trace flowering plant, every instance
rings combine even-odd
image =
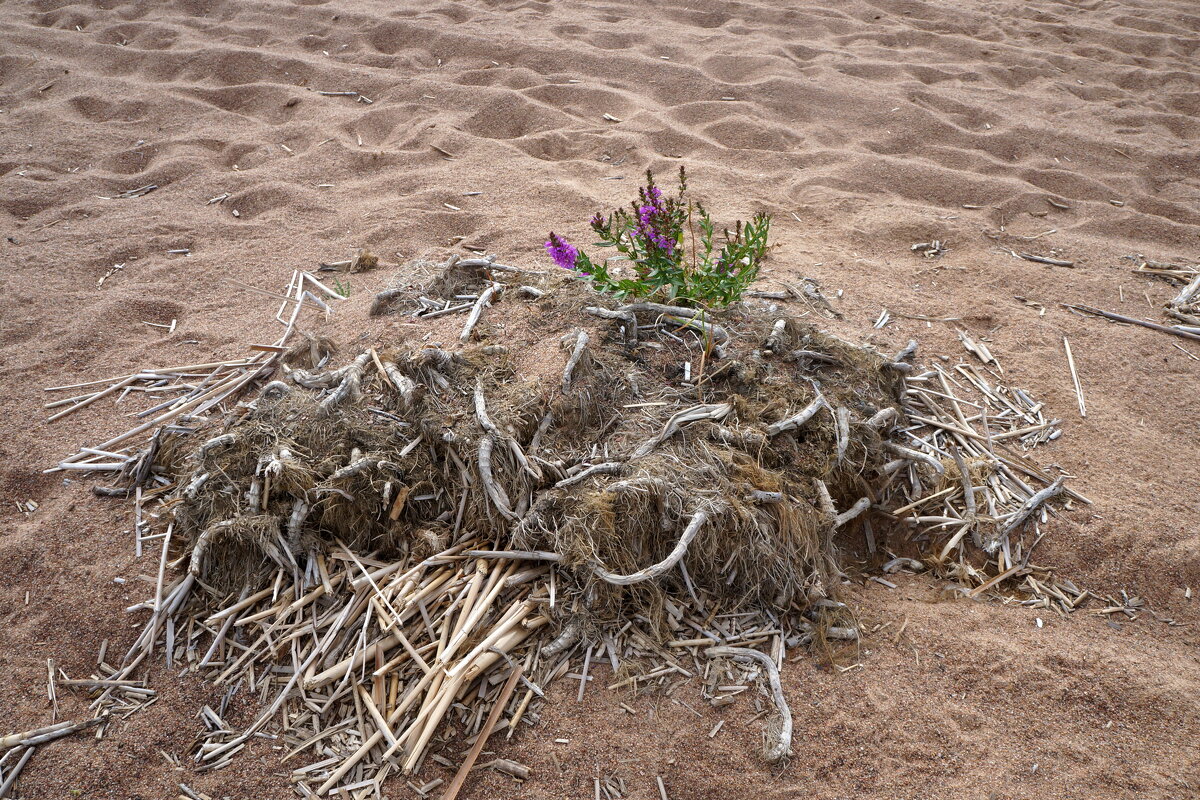
[[[686,199],[686,174],[681,166],[677,196],[665,197],[648,170],[646,186],[640,188],[630,209],[619,209],[607,217],[597,213],[589,223],[600,240],[595,247],[615,247],[620,256],[594,261],[562,237],[552,232],[544,245],[555,263],[589,281],[596,290],[620,297],[648,298],[718,308],[737,301],[756,277],[767,246],[770,218],[766,213],[756,213],[748,224],[738,221],[734,230],[724,229],[718,249],[712,219],[700,202]],[[613,274],[608,262],[621,259],[631,262],[632,274]]]

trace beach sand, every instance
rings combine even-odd
[[[947,598],[936,581],[918,577],[848,589],[873,634],[848,672],[803,655],[783,671],[797,732],[791,764],[773,772],[760,761],[761,727],[749,700],[718,712],[690,691],[634,699],[593,686],[579,705],[564,681],[537,725],[489,748],[534,768],[524,786],[486,770],[472,777],[461,797],[591,798],[594,776],[622,774],[633,798],[657,798],[656,775],[675,798],[1178,798],[1200,796],[1200,668],[1197,603],[1184,589],[1200,586],[1199,361],[1200,343],[1068,313],[1059,302],[1084,303],[1159,322],[1175,287],[1131,273],[1136,257],[1194,265],[1200,252],[1200,14],[1193,3],[1156,0],[925,2],[906,0],[783,2],[285,2],[262,0],[7,0],[0,15],[0,700],[0,735],[47,723],[46,659],[76,677],[90,673],[102,640],[123,653],[143,619],[123,609],[148,597],[157,555],[134,559],[130,504],[91,497],[88,482],[40,472],[74,450],[132,425],[106,401],[47,425],[43,387],[129,373],[141,367],[232,357],[276,336],[275,303],[242,284],[279,291],[292,273],[369,248],[381,258],[380,270],[349,276],[352,297],[327,324],[314,315],[305,326],[340,337],[413,335],[397,317],[365,322],[368,300],[409,261],[479,248],[526,267],[551,267],[540,247],[548,229],[587,243],[586,218],[629,200],[647,167],[665,179],[684,163],[696,193],[722,222],[768,210],[776,219],[762,289],[809,276],[819,280],[845,318],[823,322],[838,334],[893,350],[917,337],[920,357],[965,358],[955,327],[985,339],[1011,382],[1045,402],[1066,433],[1036,456],[1076,476],[1070,484],[1095,501],[1052,520],[1037,559],[1100,595],[1127,589],[1155,609],[1136,621]],[[225,771],[177,770],[159,751],[187,760],[201,704],[218,702],[223,690],[154,667],[151,678],[163,699],[96,740],[86,733],[40,748],[22,776],[23,798],[173,798],[181,781],[218,798],[294,798],[270,740],[257,741]],[[1080,418],[1061,340],[1069,337],[1089,411]],[[86,700],[59,690],[62,719],[86,715]],[[950,248],[939,260],[920,257],[909,245],[937,238]],[[1012,249],[1075,262],[1073,269],[1015,259]],[[241,693],[229,720],[246,724],[257,705]],[[136,198],[106,199],[151,184],[158,188]],[[871,328],[884,307],[893,323]]]

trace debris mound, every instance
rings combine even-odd
[[[769,681],[780,715],[768,728],[764,754],[773,761],[788,756],[791,726],[775,666],[787,649],[858,640],[859,627],[836,591],[851,568],[840,553],[851,529],[876,550],[870,521],[939,498],[947,516],[914,516],[922,551],[942,550],[932,561],[976,593],[1005,579],[1039,575],[1038,589],[1056,587],[1008,538],[1064,487],[1060,479],[1039,492],[1014,476],[1035,469],[1016,453],[999,456],[962,415],[939,414],[938,399],[911,389],[936,373],[912,374],[914,344],[893,357],[843,341],[802,321],[744,307],[716,313],[656,303],[604,304],[576,283],[533,276],[487,259],[453,260],[422,289],[393,289],[376,298],[373,315],[407,309],[425,322],[415,335],[339,358],[333,342],[308,335],[281,358],[283,374],[214,425],[162,427],[147,450],[128,456],[123,475],[141,502],[159,499],[171,510],[151,620],[110,680],[126,678],[165,639],[165,657],[229,689],[259,694],[265,711],[240,733],[209,707],[194,758],[207,768],[220,768],[279,715],[282,744],[302,796],[375,789],[393,773],[412,774],[450,745],[534,721],[545,686],[582,659],[581,696],[592,664],[607,663],[617,688],[642,689],[700,677],[708,699],[720,705],[757,678]],[[483,311],[499,302],[532,333],[498,345]],[[1053,423],[1044,422],[1018,435],[1048,436]],[[118,696],[106,689],[94,707],[105,710]],[[970,446],[967,463],[950,437]],[[531,284],[501,284],[499,273]],[[932,417],[910,422],[914,408]],[[928,439],[914,432],[935,422]]]

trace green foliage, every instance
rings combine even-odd
[[[768,245],[770,216],[757,212],[748,223],[738,222],[733,230],[724,229],[718,238],[712,218],[700,202],[687,198],[686,174],[681,166],[677,195],[667,198],[655,183],[651,172],[647,172],[647,185],[639,189],[638,197],[628,209],[619,209],[606,218],[598,212],[590,223],[599,240],[594,247],[614,248],[618,255],[595,261],[553,232],[545,246],[557,264],[578,274],[598,291],[624,298],[652,299],[718,309],[738,301],[757,275]],[[610,262],[627,261],[631,269],[610,270]]]

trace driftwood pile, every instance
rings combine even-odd
[[[742,307],[717,315],[669,305],[604,303],[575,284],[538,278],[484,259],[452,261],[427,287],[381,294],[374,310],[450,321],[461,312],[467,322],[338,358],[331,343],[310,336],[284,354],[285,336],[270,352],[273,380],[219,421],[156,429],[151,448],[102,456],[122,466],[119,492],[134,491],[164,529],[158,587],[147,626],[121,663],[98,674],[94,709],[107,720],[120,693],[153,651],[219,685],[259,696],[264,712],[246,730],[232,730],[221,709],[205,708],[193,757],[204,770],[224,767],[254,737],[275,737],[301,796],[379,797],[385,778],[417,776],[428,761],[461,767],[442,797],[454,796],[490,734],[534,722],[546,684],[571,672],[582,697],[597,663],[611,668],[612,688],[667,690],[694,680],[713,704],[723,705],[761,679],[779,714],[767,733],[765,756],[775,762],[788,756],[792,725],[777,672],[789,649],[857,642],[861,634],[837,587],[855,575],[931,568],[973,596],[1009,581],[1029,591],[1031,603],[1074,609],[1086,594],[1029,561],[1052,497],[1075,494],[1020,452],[1060,434],[1040,403],[971,366],[921,371],[911,363],[916,343],[891,356],[839,340],[800,321]],[[488,307],[499,303],[527,321],[548,349],[489,343]],[[441,779],[409,785],[423,797],[439,790]],[[852,565],[849,550],[864,550],[865,559]]]

